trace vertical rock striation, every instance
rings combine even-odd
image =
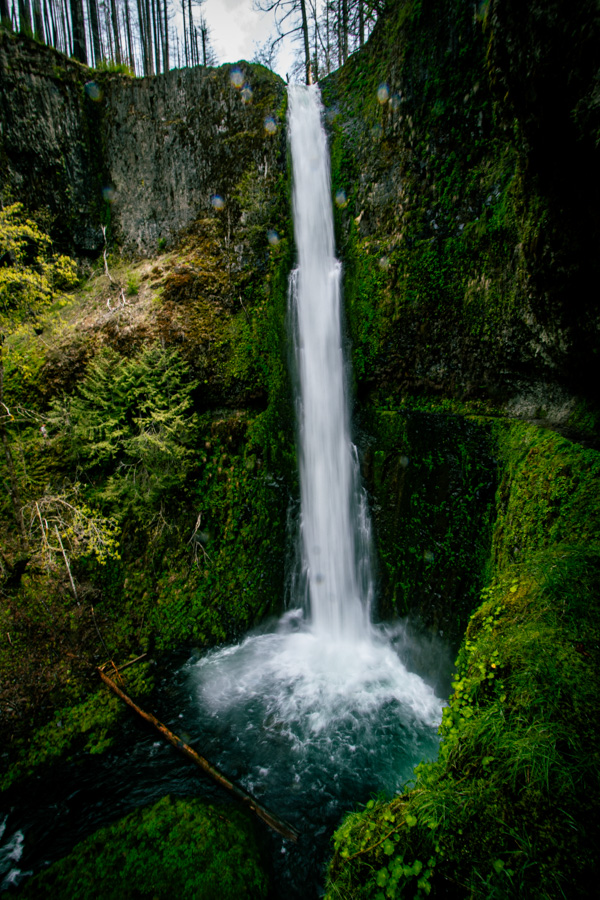
[[[284,135],[265,128],[265,121],[279,112],[285,94],[282,79],[262,67],[240,63],[240,76],[232,79],[232,67],[173,70],[157,77],[140,79],[94,71],[30,40],[2,31],[0,35],[0,169],[4,201],[22,200],[29,209],[48,209],[54,235],[64,247],[78,254],[96,254],[103,245],[102,224],[112,228],[112,234],[125,249],[152,254],[161,239],[166,241],[209,209],[215,194],[226,199],[250,165],[265,173],[280,167],[285,159]]]

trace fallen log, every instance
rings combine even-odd
[[[151,714],[142,709],[99,668],[100,677],[110,689],[142,718],[154,726],[169,742],[183,753],[218,783],[229,791],[268,825],[274,830],[289,840],[296,842],[300,833],[292,826],[265,808],[248,792],[228,779],[222,772],[203,757]]]

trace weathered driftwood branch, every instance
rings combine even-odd
[[[284,837],[295,842],[298,838],[299,834],[297,830],[261,805],[254,797],[242,788],[229,780],[225,775],[165,726],[153,715],[143,710],[99,668],[100,676],[110,689],[142,718],[153,725],[170,743],[182,752],[218,783],[227,789],[269,826]]]

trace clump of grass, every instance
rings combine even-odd
[[[135,77],[135,73],[132,67],[125,63],[117,63],[111,60],[107,60],[101,59],[96,66],[97,71],[112,73],[110,74],[121,74]]]

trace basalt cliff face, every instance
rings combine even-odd
[[[340,191],[339,238],[347,263],[346,293],[359,399],[374,394],[381,400],[399,391],[486,401],[518,414],[566,423],[579,398],[595,400],[598,377],[597,247],[600,239],[598,157],[600,111],[597,4],[515,4],[502,0],[478,4],[442,0],[391,3],[366,48],[322,85],[331,124],[335,192]]]
[[[244,64],[239,81],[231,82],[231,68],[176,70],[154,78],[140,79],[95,72],[47,48],[1,30],[0,35],[0,167],[4,200],[21,199],[29,210],[48,210],[53,233],[64,247],[80,255],[95,255],[105,246],[101,226],[109,227],[109,237],[126,251],[153,254],[204,213],[212,211],[211,202],[216,195],[226,202],[248,166],[255,166],[265,175],[280,168],[285,160],[285,140],[282,132],[268,125],[283,103],[284,82],[263,67]]]

